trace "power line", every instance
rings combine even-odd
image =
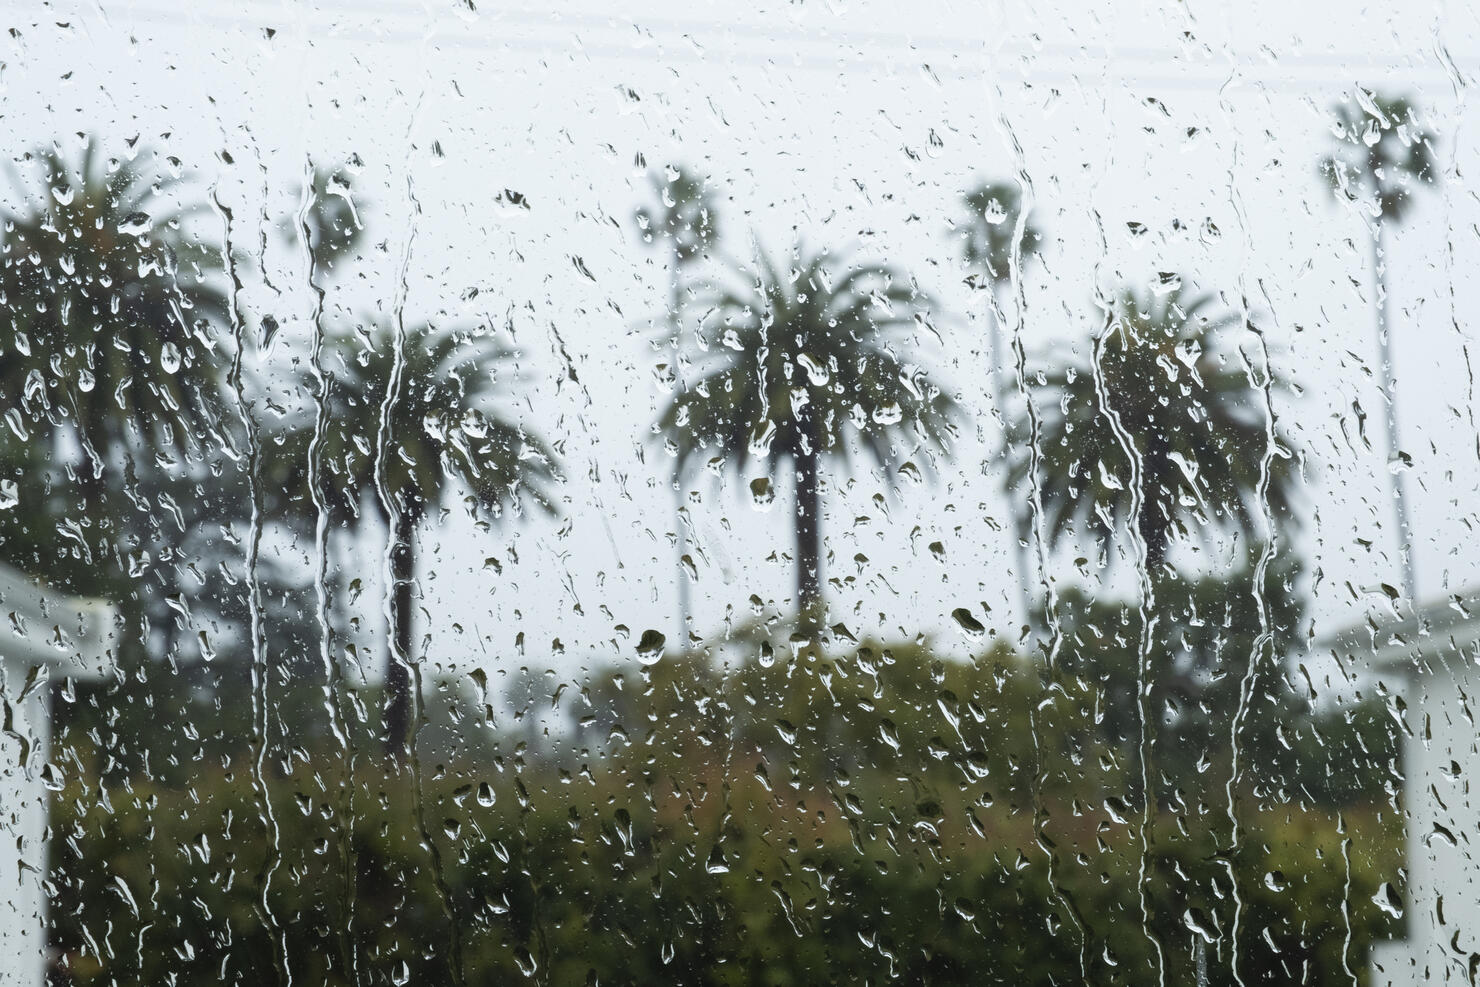
[[[1359,52],[1268,56],[1237,55],[1198,60],[1171,49],[1054,43],[1031,45],[856,29],[808,31],[742,22],[729,23],[689,18],[663,18],[656,27],[636,19],[577,12],[502,10],[465,23],[449,13],[445,25],[404,15],[403,9],[384,4],[288,11],[259,4],[236,7],[231,14],[207,13],[196,7],[187,14],[146,2],[130,5],[131,21],[176,30],[204,27],[227,31],[267,31],[288,36],[301,27],[310,43],[338,42],[556,54],[560,51],[593,59],[653,61],[658,54],[665,64],[741,64],[766,68],[868,74],[906,69],[956,79],[986,76],[1029,83],[1082,85],[1095,79],[1164,89],[1219,90],[1235,75],[1250,83],[1327,89],[1381,76],[1447,81],[1450,74],[1436,54],[1397,56]],[[637,43],[584,37],[569,27],[612,36],[628,28],[639,39]],[[1480,73],[1480,56],[1452,59],[1469,72]],[[524,28],[524,33],[494,33],[511,22]],[[778,51],[778,41],[797,46]]]

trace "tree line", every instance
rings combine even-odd
[[[553,443],[515,410],[524,383],[504,327],[435,317],[407,322],[394,304],[345,315],[317,309],[312,343],[287,384],[263,370],[278,323],[244,303],[245,236],[230,208],[163,153],[132,146],[109,158],[96,136],[26,154],[5,217],[0,292],[12,325],[0,348],[0,497],[0,558],[65,589],[118,602],[120,679],[90,695],[58,692],[59,745],[77,767],[58,803],[59,881],[80,896],[53,929],[76,978],[165,968],[210,939],[214,964],[240,964],[219,915],[257,946],[237,977],[264,977],[274,918],[220,887],[250,853],[208,866],[191,833],[143,862],[128,841],[162,828],[162,805],[297,804],[308,767],[345,759],[335,793],[278,847],[255,831],[248,843],[293,874],[264,895],[284,915],[318,915],[279,970],[317,962],[348,983],[357,958],[421,982],[442,982],[446,956],[416,952],[448,923],[500,941],[468,948],[465,967],[565,983],[589,941],[606,941],[640,968],[628,945],[668,922],[690,933],[681,980],[724,982],[733,963],[792,962],[795,982],[854,976],[946,982],[974,962],[1087,970],[1084,948],[992,952],[990,931],[1027,918],[1095,942],[1091,882],[1068,850],[1041,853],[1086,801],[1111,806],[1114,887],[1148,893],[1147,876],[1122,866],[1142,834],[1163,833],[1157,902],[1144,945],[1122,945],[1126,968],[1145,972],[1178,936],[1228,923],[1222,860],[1233,861],[1233,891],[1276,885],[1258,852],[1215,845],[1222,782],[1206,766],[1243,746],[1245,804],[1315,806],[1303,816],[1333,848],[1355,805],[1378,846],[1392,838],[1389,709],[1384,696],[1334,712],[1317,708],[1283,663],[1305,621],[1300,560],[1288,541],[1301,501],[1300,452],[1273,410],[1278,390],[1247,309],[1179,274],[1108,296],[1086,360],[1028,367],[1021,338],[1004,339],[1005,309],[1047,238],[1014,183],[982,182],[960,197],[960,276],[986,296],[990,382],[955,394],[909,341],[939,306],[907,270],[814,245],[731,257],[713,182],[680,166],[657,171],[631,229],[663,256],[669,277],[655,343],[672,353],[667,395],[650,424],[677,498],[675,587],[688,587],[687,484],[711,467],[769,493],[772,480],[789,487],[796,584],[789,613],[766,613],[721,646],[692,634],[688,600],[678,599],[683,640],[632,684],[613,655],[566,704],[534,660],[506,670],[507,706],[446,681],[422,681],[413,594],[422,529],[459,496],[491,525],[562,508],[566,477]],[[947,669],[926,650],[861,640],[826,613],[823,526],[828,477],[863,464],[941,470],[978,399],[998,412],[1015,574],[1047,659],[1029,663],[967,608],[956,620],[983,643],[969,666]],[[1385,297],[1389,229],[1407,217],[1415,191],[1436,181],[1435,142],[1406,101],[1366,92],[1338,112],[1322,174],[1367,224],[1390,456],[1401,457]],[[327,564],[331,534],[387,532],[390,585],[379,715],[344,680],[346,574]],[[176,957],[116,957],[87,939],[108,923],[130,924],[77,847],[109,855],[141,882],[180,881],[181,901],[202,901],[195,932],[174,928]],[[348,167],[306,173],[298,212],[278,224],[303,250],[316,292],[354,270],[367,237]],[[854,906],[885,885],[970,938],[935,952],[809,909],[835,878],[851,886]],[[1050,552],[1086,536],[1135,558],[1143,599],[1125,602],[1073,589],[1046,595]],[[826,864],[771,875],[766,828],[806,841],[791,802],[828,817]],[[1246,550],[1229,572],[1186,576],[1172,558],[1179,540],[1232,534]],[[820,943],[785,962],[735,938],[745,912]],[[940,832],[992,846],[974,893],[944,896],[952,871]],[[1269,970],[1304,948],[1334,971],[1332,948],[1274,896],[1266,904],[1291,930]],[[682,887],[640,923],[620,919],[640,879]],[[1414,594],[1406,492],[1393,472],[1403,591]],[[609,848],[609,876],[584,882],[569,833]],[[409,931],[370,943],[373,916],[341,916],[358,901],[397,913]],[[311,575],[260,551],[270,536],[315,546]],[[905,841],[916,864],[881,877],[866,860]],[[152,792],[111,813],[92,794],[118,785]],[[582,776],[600,792],[579,812],[558,793]],[[1365,901],[1379,892],[1381,860],[1358,868]],[[317,905],[303,881],[338,859]],[[1365,909],[1359,938],[1380,934],[1383,912]],[[577,883],[577,915],[548,915]],[[1160,751],[1159,772],[1135,771],[1136,755]],[[483,784],[496,805],[475,837]],[[436,848],[438,883],[426,884],[425,849]],[[1106,980],[1121,961],[1109,951],[1094,961]],[[351,754],[379,745],[388,757],[368,765]],[[745,711],[801,696],[773,717]],[[1052,702],[1026,719],[1035,687]],[[410,804],[416,819],[372,822]],[[424,745],[430,774],[405,764]],[[1121,922],[1144,918],[1116,897]],[[643,961],[666,965],[661,942]]]

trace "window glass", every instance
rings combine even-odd
[[[1469,96],[1480,27],[1463,5],[1205,4],[775,2],[743,7],[670,2],[212,4],[17,2],[0,39],[7,145],[0,194],[0,981],[7,984],[1470,984],[1480,963],[1474,694],[1480,691],[1472,268],[1480,257]]]

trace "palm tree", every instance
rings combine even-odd
[[[1009,387],[1001,337],[1000,314],[1003,310],[1003,295],[1011,286],[1012,253],[1017,252],[1020,264],[1037,253],[1043,235],[1031,221],[1024,221],[1021,238],[1018,231],[1022,195],[1016,183],[983,181],[961,197],[965,215],[958,227],[963,261],[968,272],[967,283],[972,287],[989,292],[988,357],[996,410],[1004,424],[1002,453],[1006,454],[1026,436],[1013,434],[1009,429],[1014,420],[1009,414]],[[1015,519],[1014,546],[1024,619],[1029,619],[1032,609],[1027,539],[1031,518],[1029,510],[1017,510]],[[1016,489],[1009,489],[1009,495],[1019,507],[1021,500]]]
[[[693,264],[702,259],[708,248],[717,238],[717,215],[714,200],[706,178],[681,166],[650,173],[649,180],[653,202],[638,208],[634,219],[646,244],[668,251],[669,294],[666,317],[675,350],[680,332],[679,315],[682,305],[682,282]],[[685,562],[686,550],[685,523],[681,477],[675,473],[674,486],[677,502],[675,517],[678,602],[678,625],[681,636],[686,637],[690,611],[689,586]]]
[[[416,543],[421,524],[443,499],[450,482],[462,486],[475,505],[497,518],[527,509],[554,511],[553,485],[558,479],[554,456],[543,441],[495,406],[515,380],[514,351],[500,344],[488,328],[414,326],[399,336],[393,328],[372,322],[351,332],[334,334],[326,343],[325,365],[331,370],[327,401],[327,426],[322,433],[320,495],[333,515],[352,526],[373,517],[385,525],[391,539],[391,642],[386,679],[386,751],[403,757],[411,708],[412,588],[416,573]],[[313,421],[301,420],[269,443],[276,457],[296,465],[287,486],[306,489],[308,459],[315,432]],[[308,511],[312,497],[300,493],[294,500]]]
[[[1319,166],[1337,200],[1353,207],[1366,221],[1371,242],[1374,311],[1383,388],[1387,408],[1386,425],[1390,461],[1401,457],[1386,284],[1388,250],[1386,238],[1388,225],[1401,223],[1409,213],[1414,190],[1434,186],[1438,179],[1433,135],[1420,126],[1412,104],[1405,98],[1358,90],[1354,103],[1349,99],[1334,106],[1333,148]],[[1408,600],[1415,600],[1412,542],[1403,470],[1394,470],[1393,493],[1404,590]]]
[[[681,277],[688,265],[702,257],[718,236],[716,206],[707,177],[678,165],[649,175],[650,190],[657,201],[638,208],[634,217],[646,243],[667,249],[670,253],[671,303],[670,316],[676,320],[681,287]]]
[[[366,234],[366,228],[362,214],[365,202],[355,189],[354,181],[359,159],[353,158],[335,167],[311,165],[295,190],[298,201],[293,214],[282,217],[275,225],[279,241],[298,252],[306,245],[313,268],[315,284],[323,284],[342,262],[359,259],[357,252]]]
[[[904,275],[885,265],[845,264],[822,251],[808,254],[797,248],[786,272],[760,250],[752,265],[730,265],[728,284],[694,285],[694,305],[703,313],[691,355],[698,377],[685,383],[659,415],[655,428],[676,456],[680,473],[693,468],[702,456],[732,457],[740,471],[754,458],[766,466],[767,477],[753,482],[753,488],[765,488],[786,461],[795,477],[794,527],[797,547],[797,599],[800,619],[806,624],[818,617],[822,602],[821,463],[828,456],[846,463],[855,450],[881,466],[900,457],[943,450],[954,431],[955,404],[923,369],[900,354],[908,342],[905,331],[923,317],[929,301]]]
[[[358,198],[353,194],[353,179],[349,164],[336,168],[315,167],[308,179],[308,206],[301,221],[284,230],[291,238],[305,236],[316,268],[322,270],[332,269],[337,261],[351,254],[359,245],[365,231]]]
[[[178,163],[135,148],[121,157],[107,157],[94,136],[72,152],[57,144],[26,153],[21,162],[31,181],[12,168],[12,187],[20,201],[3,209],[3,262],[0,266],[0,298],[12,326],[0,364],[0,392],[13,420],[0,442],[30,444],[48,469],[46,518],[24,521],[33,533],[71,531],[72,539],[45,538],[52,544],[18,562],[80,592],[118,597],[135,587],[123,556],[141,543],[133,530],[151,523],[129,494],[140,481],[180,471],[193,451],[231,441],[220,419],[227,402],[222,360],[212,350],[226,315],[219,248],[191,227],[204,202],[182,202],[187,186],[177,177]],[[24,547],[23,536],[4,539],[7,553]],[[42,487],[33,473],[30,493],[39,497]]]
[[[1040,487],[1049,541],[1056,545],[1076,529],[1088,529],[1104,545],[1122,523],[1134,524],[1145,547],[1147,570],[1154,579],[1162,574],[1175,531],[1231,529],[1253,542],[1261,536],[1256,518],[1264,510],[1259,484],[1268,444],[1265,394],[1222,346],[1218,333],[1239,321],[1231,312],[1215,310],[1212,295],[1193,296],[1180,284],[1173,289],[1122,290],[1116,299],[1108,327],[1094,342],[1097,358],[1092,365],[1070,365],[1042,372],[1040,379]],[[1267,480],[1268,506],[1273,515],[1288,520],[1296,482],[1289,442],[1278,432]],[[1027,451],[1018,451],[1009,483],[1024,482],[1030,463]],[[1137,460],[1138,483],[1126,482],[1133,472],[1120,443],[1123,435]]]
[[[1017,227],[1021,206],[1021,193],[1015,182],[983,181],[962,196],[965,214],[959,228],[963,260],[968,270],[971,287],[992,289],[995,293],[1010,284],[1012,256],[1015,246],[1023,262],[1037,254],[1042,242],[1042,233],[1031,220],[1025,221],[1021,241],[1018,237]]]

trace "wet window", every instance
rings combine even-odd
[[[22,985],[799,984],[1461,984],[1480,971],[1479,574],[1473,265],[1480,263],[1480,207],[1467,184],[1480,27],[1462,8],[1152,5],[1112,12],[1081,3],[996,7],[800,1],[755,7],[344,3],[209,5],[20,2],[4,18],[0,273],[0,983]]]

